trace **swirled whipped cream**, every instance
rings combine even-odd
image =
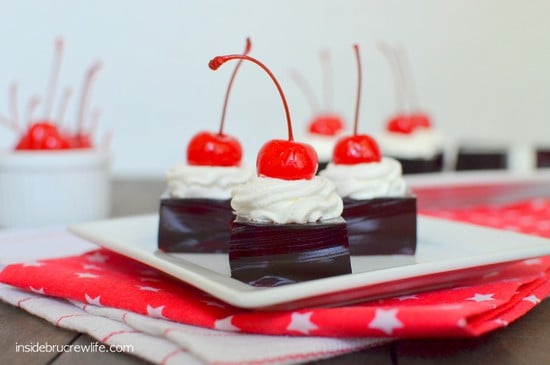
[[[408,159],[423,158],[429,159],[442,152],[444,144],[443,136],[437,130],[422,128],[410,134],[406,134],[391,132],[387,131],[379,134],[375,137],[383,154],[391,157]]]
[[[335,183],[338,194],[342,197],[348,197],[353,199],[360,200],[382,197],[393,197],[404,196],[407,191],[407,187],[402,175],[402,171],[401,164],[393,158],[383,157],[380,162],[374,162],[351,165],[346,165],[330,163],[325,170],[320,172],[321,175],[331,180]]]
[[[303,142],[309,144],[314,148],[317,153],[320,162],[326,161],[327,162],[331,160],[335,143],[339,139],[342,134],[339,134],[335,136],[328,136],[310,133],[305,135],[300,138],[300,142]]]
[[[217,199],[222,200],[231,198],[231,190],[234,186],[245,183],[254,173],[252,169],[243,166],[237,167],[196,166],[195,166],[182,164],[169,169],[166,174],[167,180],[168,191],[171,197],[178,198],[200,198]]]
[[[343,210],[343,202],[336,192],[334,183],[324,177],[316,176],[309,180],[286,180],[264,177],[253,177],[248,182],[233,189],[231,205],[237,216],[257,222],[269,222],[282,224],[291,223],[307,223],[339,217]]]

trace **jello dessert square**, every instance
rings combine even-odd
[[[415,113],[413,114],[399,114],[391,118],[386,126],[386,130],[377,134],[376,138],[383,155],[394,158],[401,163],[403,174],[412,174],[441,172],[444,167],[443,135],[433,127],[428,116],[422,113]]]
[[[358,121],[361,84],[361,68],[358,48],[355,47],[359,78],[353,135],[341,138],[335,145],[332,161],[320,175],[334,182],[337,192],[343,199],[344,206],[342,215],[347,225],[351,256],[381,256],[394,262],[397,255],[406,256],[399,261],[407,263],[414,262],[417,238],[416,229],[416,199],[409,191],[403,178],[401,163],[394,158],[382,156],[379,145],[372,136],[358,133]]]
[[[480,170],[504,170],[509,168],[509,156],[511,148],[508,144],[491,141],[481,141],[465,141],[459,143],[456,157],[455,168],[456,171]]]
[[[230,90],[241,63],[240,61],[234,69],[226,91],[225,100],[218,132],[201,131],[191,138],[187,150],[187,161],[172,168],[167,171],[167,191],[161,199],[160,203],[158,237],[158,248],[165,252],[204,253],[227,253],[230,234],[230,225],[234,216],[230,203],[232,188],[247,181],[252,176],[253,170],[241,165],[242,157],[242,147],[238,140],[224,133],[224,124]],[[249,53],[251,45],[247,38],[244,54]]]
[[[231,189],[236,185],[246,182],[252,176],[252,170],[246,167],[195,166],[181,164],[167,171],[167,191],[160,200],[158,236],[158,247],[162,252],[203,253],[227,253],[230,233],[230,224],[234,217],[230,203]]]
[[[400,197],[387,197],[359,200],[348,198],[343,198],[344,206],[343,217],[347,224],[350,250],[353,255],[415,255],[417,239],[417,216],[416,198],[411,195]]]
[[[311,145],[294,141],[290,114],[287,102],[279,83],[273,74],[262,62],[249,56],[226,55],[213,58],[209,65],[214,71],[228,61],[237,59],[251,62],[263,69],[275,84],[282,100],[287,120],[288,140],[271,140],[264,144],[258,153],[256,162],[257,174],[246,182],[233,188],[231,204],[237,218],[232,222],[229,246],[229,261],[232,277],[245,283],[256,286],[276,286],[352,273],[348,244],[346,224],[341,217],[343,206],[342,200],[336,193],[334,184],[328,179],[315,175],[318,168],[318,156]]]
[[[550,166],[550,146],[539,146],[537,147],[536,148],[536,167],[539,168],[549,168]]]
[[[166,198],[161,199],[159,215],[158,246],[159,250],[166,252],[211,253],[227,253],[230,234],[230,224],[234,218],[229,199],[221,200],[201,198]]]
[[[292,223],[286,224],[279,224],[256,222],[239,218],[233,222],[231,233],[230,248],[230,264],[232,277],[255,286],[276,286],[351,273],[346,224],[342,218],[337,218],[303,224]]]
[[[343,197],[344,208],[342,215],[347,224],[350,249],[351,255],[408,255],[413,263],[417,242],[417,205],[416,198],[408,189],[402,176],[400,164],[397,160],[383,156],[380,161],[347,165],[331,163],[322,175],[332,180],[336,185],[338,194]]]
[[[341,217],[343,206],[342,199],[337,195],[334,184],[326,178],[318,176],[308,179],[289,180],[263,176],[254,178],[234,189],[231,204],[237,216],[232,225],[229,246],[229,257],[232,277],[255,286],[274,286],[351,273],[350,255],[346,223]]]
[[[418,104],[418,99],[414,85],[411,68],[404,47],[392,47],[382,42],[380,49],[386,58],[391,69],[393,77],[396,103],[396,110],[386,123],[385,130],[377,134],[376,138],[384,156],[392,157],[401,163],[403,174],[433,173],[442,171],[445,163],[444,138],[440,131],[435,127],[431,117],[426,113],[422,111]]]

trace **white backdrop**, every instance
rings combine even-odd
[[[379,41],[400,44],[408,48],[421,105],[432,114],[438,127],[454,139],[483,138],[521,142],[550,142],[550,2],[542,0],[519,1],[505,0],[323,0],[232,1],[176,0],[16,1],[0,0],[0,114],[7,114],[7,91],[9,83],[16,79],[20,84],[20,102],[22,106],[34,93],[44,93],[51,61],[53,41],[58,34],[65,37],[66,49],[60,86],[80,84],[85,70],[94,59],[102,59],[104,66],[95,83],[92,104],[102,109],[101,131],[113,130],[114,173],[119,176],[161,176],[167,167],[184,160],[186,144],[191,135],[202,129],[217,130],[225,87],[232,69],[229,65],[214,73],[207,68],[208,59],[218,54],[241,52],[246,35],[253,40],[252,55],[261,59],[278,75],[289,99],[297,135],[304,129],[310,110],[304,98],[289,76],[289,70],[298,69],[317,87],[321,86],[318,52],[325,47],[333,53],[335,107],[349,120],[353,113],[356,72],[351,44],[357,42],[362,46],[365,78],[360,130],[368,132],[378,131],[394,109],[393,88],[389,69],[376,47]],[[237,79],[229,108],[226,131],[243,141],[246,161],[253,164],[258,147],[269,138],[285,138],[284,114],[276,90],[267,77],[255,65],[244,65]],[[0,146],[7,149],[14,141],[14,134],[3,127],[0,131]]]

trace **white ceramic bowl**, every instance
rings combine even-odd
[[[0,151],[0,227],[34,227],[52,225],[65,225],[108,217],[110,206],[110,177],[109,173],[110,157],[108,151],[95,149],[91,150],[80,150],[44,151]]]

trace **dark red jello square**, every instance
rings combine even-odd
[[[443,168],[443,155],[444,154],[440,153],[431,158],[413,158],[409,159],[405,158],[395,158],[401,163],[402,169],[403,174],[432,173],[437,172],[441,172]]]
[[[306,224],[276,224],[252,222],[238,218],[232,223],[231,237],[229,245],[229,257],[232,277],[236,279],[254,286],[276,286],[351,273],[351,267],[346,222],[341,218]]]
[[[537,168],[543,168],[550,167],[550,147],[538,147],[536,151],[536,164]]]
[[[343,198],[344,208],[342,216],[347,224],[350,250],[352,255],[414,255],[416,251],[417,239],[416,197],[412,196],[377,198],[362,200]]]
[[[209,253],[227,253],[230,236],[230,225],[234,217],[229,198],[225,200],[190,198],[162,198],[160,204],[158,239],[158,246],[161,251],[168,252]]]

